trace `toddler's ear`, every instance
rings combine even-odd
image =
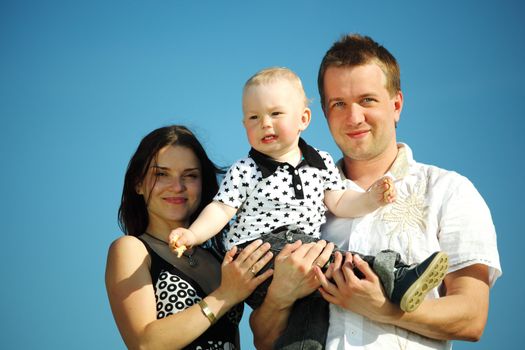
[[[303,131],[307,128],[311,120],[311,111],[309,108],[305,108],[301,116],[301,125],[300,130]]]

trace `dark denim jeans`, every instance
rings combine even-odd
[[[329,307],[318,291],[296,301],[293,307],[285,330],[274,345],[274,349],[299,350],[315,350],[324,349],[329,325]],[[260,239],[271,244],[270,250],[274,253],[274,257],[280,252],[285,245],[300,240],[304,243],[316,242],[320,240],[297,229],[282,226],[269,233],[262,235]],[[399,254],[392,251],[384,251],[379,253],[377,257],[360,255],[373,269],[379,276],[384,286],[393,284],[393,268],[400,260]],[[244,301],[253,309],[258,308],[263,302],[271,281],[271,277],[258,286],[255,291]],[[259,272],[259,274],[274,266],[274,258]],[[364,277],[359,270],[353,269],[357,277]],[[242,249],[252,242],[247,242],[238,246]],[[336,247],[335,251],[340,251]]]

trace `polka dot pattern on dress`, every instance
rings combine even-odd
[[[155,287],[157,316],[158,319],[166,317],[179,312],[197,303],[201,298],[190,284],[179,276],[174,275],[167,271],[162,271],[159,277]]]

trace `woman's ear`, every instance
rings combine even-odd
[[[135,185],[135,190],[138,195],[144,195],[143,186],[142,182]]]

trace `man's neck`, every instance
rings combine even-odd
[[[369,160],[356,160],[344,157],[343,161],[345,176],[354,182],[362,188],[366,190],[376,181],[380,179],[391,167],[397,156],[398,151],[397,146],[388,150],[379,156]]]

